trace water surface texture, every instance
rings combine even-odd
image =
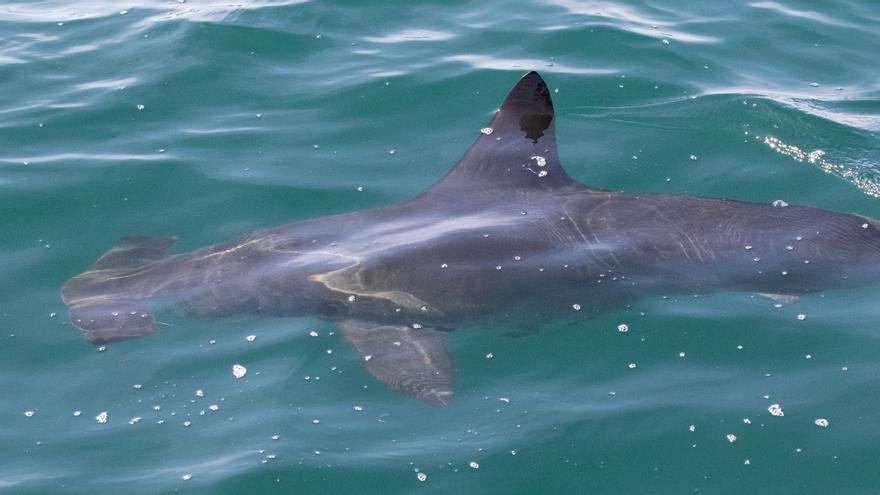
[[[465,328],[446,339],[456,364],[455,395],[448,407],[433,407],[393,394],[370,376],[332,323],[300,318],[197,319],[159,311],[159,335],[95,348],[70,324],[58,290],[126,235],[178,236],[175,254],[267,226],[405,201],[440,179],[464,152],[519,76],[539,69],[552,89],[561,161],[572,178],[617,191],[687,194],[797,204],[880,217],[880,7],[874,0],[714,2],[690,1],[379,2],[135,0],[129,2],[49,1],[0,3],[0,492],[9,493],[482,493],[876,493],[880,487],[880,304],[880,286],[812,294],[791,305],[744,293],[644,298],[630,308],[589,319],[572,315],[527,331],[504,324]],[[239,380],[231,372],[236,363],[248,370]],[[777,403],[785,416],[768,412]]]

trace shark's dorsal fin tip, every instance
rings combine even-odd
[[[510,91],[500,107],[500,113],[509,113],[513,124],[527,124],[519,126],[523,132],[533,131],[539,133],[546,129],[554,117],[554,111],[549,89],[543,78],[534,70],[524,75]],[[518,122],[518,118],[530,117],[541,122]],[[534,129],[528,129],[529,124],[533,124]]]
[[[481,129],[479,137],[452,170],[439,182],[428,191],[428,195],[452,191],[479,189],[483,190],[500,189],[549,190],[576,184],[563,170],[558,157],[555,133],[553,104],[547,84],[537,72],[532,71],[525,74],[512,88],[487,126]]]

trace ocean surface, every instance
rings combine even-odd
[[[312,319],[243,317],[207,320],[160,312],[161,335],[98,348],[70,324],[58,290],[126,235],[177,236],[176,254],[263,227],[405,201],[432,184],[455,164],[522,73],[538,69],[552,89],[561,161],[572,178],[616,191],[674,193],[797,204],[880,217],[880,8],[876,0],[809,1],[442,1],[430,2],[133,0],[118,2],[44,0],[0,2],[0,494],[293,493],[879,493],[880,478],[880,285],[811,295],[789,305],[743,292],[653,298],[590,320],[562,319],[524,332],[501,325],[461,328],[446,339],[456,367],[455,395],[448,407],[433,407],[393,394],[372,377],[332,324]],[[234,363],[248,368],[241,380],[231,374]],[[777,403],[785,416],[768,412]]]

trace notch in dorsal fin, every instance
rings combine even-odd
[[[433,193],[448,191],[499,189],[554,189],[577,184],[564,171],[559,161],[556,144],[554,120],[555,116],[549,90],[545,82],[537,72],[532,71],[523,76],[510,92],[487,127],[480,131],[480,136],[450,172],[429,190]]]

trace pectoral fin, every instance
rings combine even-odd
[[[347,320],[339,322],[339,326],[348,341],[354,345],[364,360],[367,368],[373,375],[395,392],[435,405],[446,405],[453,392],[451,385],[453,371],[452,360],[444,348],[443,339],[447,332],[425,327],[416,329],[408,326],[398,325],[386,325],[369,322]]]

